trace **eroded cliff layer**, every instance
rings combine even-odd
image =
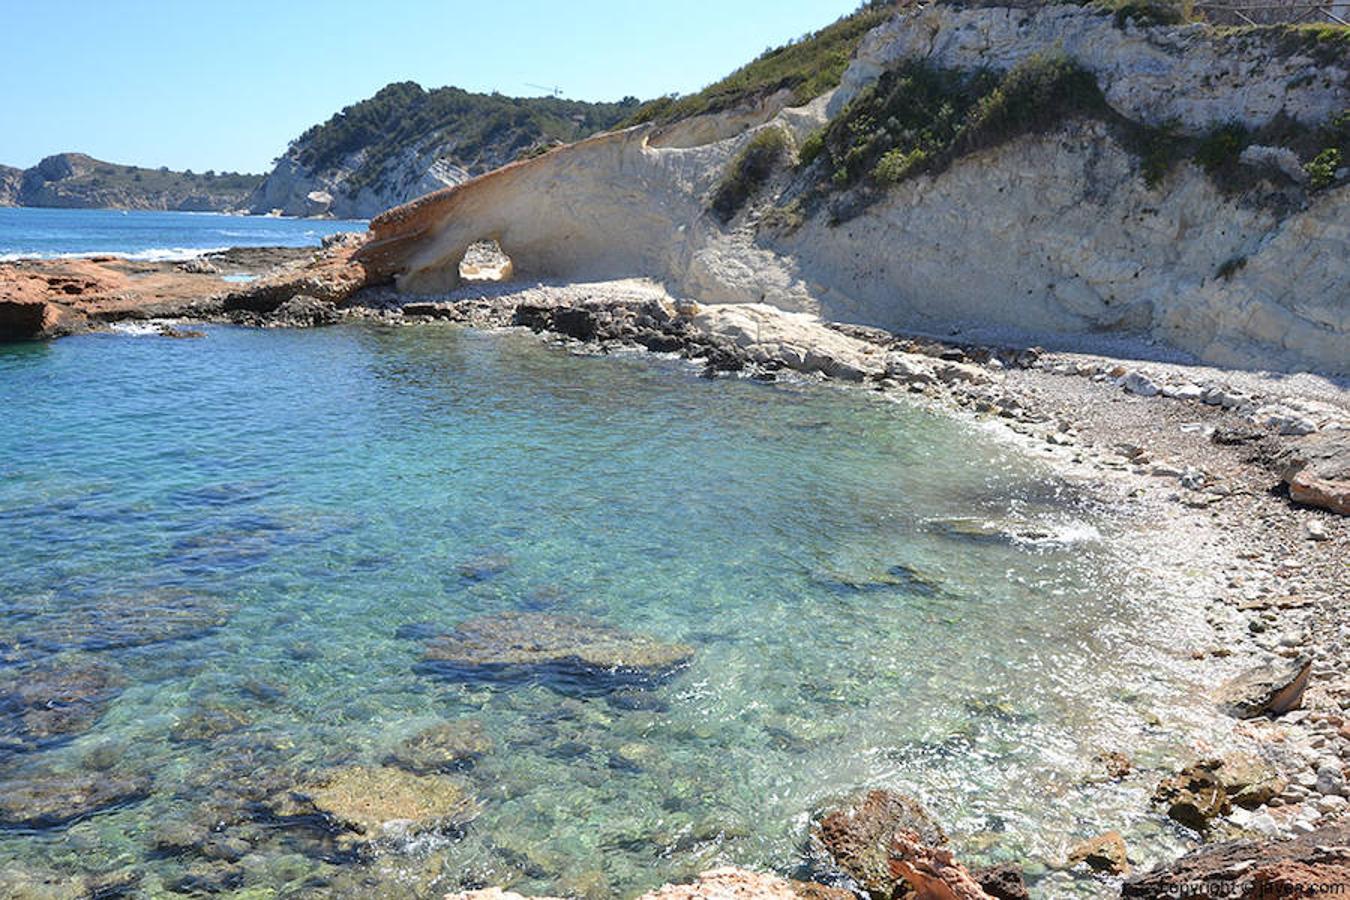
[[[1151,26],[1078,5],[1012,8],[933,5],[901,12],[865,37],[838,90],[804,107],[782,109],[772,102],[695,121],[602,135],[423,198],[374,220],[366,262],[410,293],[438,293],[456,286],[459,262],[473,240],[496,238],[523,277],[574,279],[643,275],[661,279],[676,293],[711,302],[759,302],[892,329],[1000,328],[1029,335],[1107,333],[1159,340],[1211,363],[1343,373],[1350,370],[1350,191],[1341,155],[1350,130],[1347,43],[1341,33],[1299,28],[1218,29],[1203,25]]]

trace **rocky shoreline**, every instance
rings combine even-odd
[[[1215,759],[1197,744],[1194,766],[1144,786],[1157,810],[1211,843],[1170,866],[1133,874],[1128,849],[1117,835],[1076,836],[1063,864],[1090,872],[1129,897],[1162,897],[1217,884],[1231,897],[1350,884],[1350,850],[1346,849],[1347,766],[1350,762],[1350,633],[1342,615],[1350,542],[1350,397],[1340,385],[1310,376],[1283,377],[1016,347],[970,346],[838,324],[755,304],[712,306],[672,299],[657,285],[634,281],[555,286],[514,284],[468,287],[446,297],[410,299],[366,282],[364,270],[351,260],[354,237],[284,258],[250,250],[111,279],[122,261],[66,261],[4,267],[3,283],[41,277],[46,285],[0,303],[0,321],[40,321],[36,334],[61,335],[128,319],[156,320],[167,337],[199,337],[177,320],[268,326],[316,326],[357,319],[394,326],[524,327],[585,353],[649,351],[686,356],[711,377],[727,372],[771,381],[785,374],[838,380],[965,417],[1048,461],[1066,478],[1088,486],[1134,527],[1140,556],[1168,572],[1192,569],[1190,589],[1205,592],[1213,641],[1176,652],[1212,668],[1216,699],[1232,711],[1234,737],[1251,752]],[[872,812],[861,850],[823,847],[837,886],[889,897],[901,880],[920,896],[1021,896],[1015,871],[968,873],[930,830],[913,827],[911,801],[885,794],[858,802]],[[657,892],[651,896],[839,896],[830,888],[725,870],[709,874],[711,893]],[[89,287],[71,293],[57,268],[79,264],[97,267]],[[1131,760],[1116,751],[1102,758],[1107,777],[1140,781]],[[221,282],[221,275],[248,268],[262,276],[244,285]],[[869,860],[860,870],[845,861],[860,852]]]

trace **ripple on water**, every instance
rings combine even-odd
[[[918,795],[968,859],[1054,861],[1067,838],[1121,830],[1141,865],[1180,845],[1140,800],[1151,774],[1212,720],[1171,650],[1191,626],[1187,603],[1145,588],[1114,548],[1118,525],[1043,470],[955,422],[836,387],[702,380],[678,363],[640,358],[576,359],[523,335],[342,326],[309,333],[212,328],[208,342],[152,342],[107,335],[71,338],[41,349],[0,347],[0,400],[12,420],[0,432],[0,573],[0,781],[27,780],[0,809],[0,893],[22,875],[81,884],[128,878],[148,893],[246,890],[265,895],[395,896],[493,883],[532,893],[624,895],[728,861],[777,869],[797,865],[810,813],[862,787]],[[422,826],[395,836],[374,819],[407,810],[351,808],[366,785],[407,801],[419,778],[443,779],[445,809],[418,810]],[[1119,784],[1095,778],[1097,753],[1130,748],[1141,770]],[[56,788],[60,778],[85,788],[91,806]],[[1097,889],[1058,875],[1047,891]]]

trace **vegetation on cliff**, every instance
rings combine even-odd
[[[323,123],[310,128],[292,142],[288,154],[311,172],[334,168],[358,152],[363,153],[360,168],[349,177],[352,184],[361,184],[373,179],[386,163],[409,148],[445,146],[445,155],[466,170],[499,165],[534,147],[554,141],[572,141],[613,127],[639,107],[638,99],[630,97],[615,103],[593,103],[549,97],[519,98],[469,92],[452,86],[427,91],[413,81],[392,83],[369,98],[348,106]]]
[[[792,91],[794,105],[805,103],[838,85],[857,45],[868,31],[887,20],[899,4],[891,0],[871,0],[849,15],[822,29],[779,47],[766,50],[760,57],[697,93],[682,97],[664,97],[645,104],[624,123],[629,125],[650,122],[665,124],[701,114],[718,112],[786,90]]]

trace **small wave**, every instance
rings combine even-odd
[[[128,336],[157,336],[168,321],[154,320],[130,322],[132,321],[111,323],[109,328],[112,332]]]
[[[99,251],[95,250],[74,252],[48,253],[38,252],[27,253],[23,252],[0,254],[0,262],[11,262],[29,259],[78,259],[98,257],[114,257],[133,261],[154,262],[182,261],[231,249],[227,246],[203,248],[154,248],[138,251]]]

